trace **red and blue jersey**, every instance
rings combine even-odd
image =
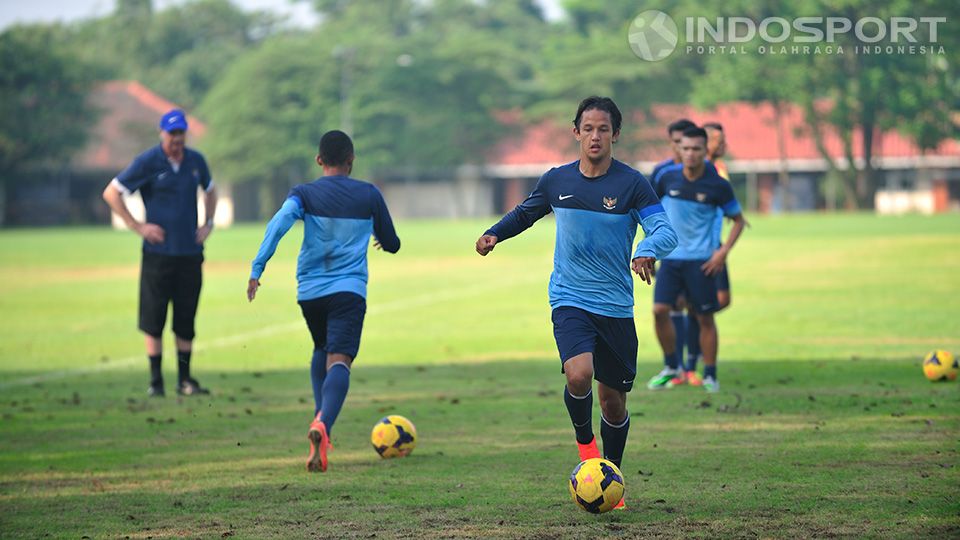
[[[742,211],[729,182],[722,178],[711,164],[707,163],[701,176],[693,181],[688,180],[683,174],[683,165],[679,164],[663,169],[654,180],[654,187],[678,236],[678,247],[665,259],[674,260],[705,260],[710,258],[718,245],[719,232],[717,226],[718,210],[728,217],[739,215]]]
[[[551,307],[570,306],[608,317],[625,318],[633,316],[633,282],[630,265],[632,259],[640,256],[662,258],[676,246],[676,238],[658,198],[644,176],[620,161],[613,160],[606,174],[595,178],[587,178],[579,171],[579,161],[552,169],[543,175],[528,198],[486,232],[497,237],[499,242],[515,236],[552,211],[556,217],[556,233],[554,265],[548,289]],[[631,253],[638,223],[646,236]]]
[[[136,157],[131,164],[114,178],[114,185],[127,195],[139,190],[146,210],[146,222],[156,224],[164,229],[164,241],[154,245],[144,240],[143,251],[165,255],[193,255],[202,253],[204,247],[196,242],[196,233],[198,225],[197,200],[198,187],[208,192],[213,186],[209,170],[203,155],[186,147],[182,161],[178,164],[172,163],[163,151],[161,146],[157,145]]]
[[[284,203],[268,224],[263,241],[252,265],[251,279],[259,279],[283,236],[297,220],[304,220],[304,235],[297,266],[298,300],[309,300],[341,292],[352,292],[365,298],[368,278],[367,254],[370,237],[374,235],[384,250],[394,254],[401,246],[385,202],[379,190],[372,184],[343,176],[329,176],[293,188]]]

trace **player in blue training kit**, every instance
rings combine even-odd
[[[213,220],[217,203],[217,193],[204,157],[198,152],[185,146],[188,123],[183,110],[173,109],[162,116],[160,123],[161,143],[141,154],[104,189],[103,198],[128,227],[143,237],[139,300],[139,329],[144,333],[152,380],[147,393],[154,397],[163,397],[165,393],[161,367],[162,353],[162,337],[169,304],[173,305],[173,326],[178,358],[178,378],[177,393],[181,395],[209,394],[190,373],[192,346],[195,335],[195,320],[202,283],[203,244],[213,230]],[[121,197],[140,191],[146,214],[144,223],[140,223],[132,215]],[[198,226],[197,201],[198,188],[204,191],[205,225]]]
[[[315,403],[314,416],[308,432],[310,451],[307,462],[307,471],[326,471],[331,430],[348,393],[351,366],[358,352],[366,306],[367,254],[370,237],[375,236],[376,247],[395,254],[401,246],[382,194],[373,184],[349,178],[354,158],[352,139],[341,131],[330,131],[322,136],[316,161],[323,168],[323,176],[313,182],[294,187],[281,207],[268,224],[264,239],[254,260],[247,290],[248,300],[253,300],[260,285],[260,279],[280,240],[298,219],[304,221],[304,236],[297,267],[298,302],[314,343],[311,364],[311,378]]]
[[[636,373],[637,337],[633,319],[633,284],[630,267],[649,284],[655,260],[669,254],[677,244],[676,236],[649,182],[640,173],[612,157],[612,145],[619,136],[622,116],[612,99],[593,96],[581,101],[574,120],[574,134],[580,145],[580,160],[545,172],[528,198],[482,235],[475,244],[478,254],[485,256],[499,243],[519,234],[552,211],[557,216],[554,267],[548,287],[556,342],[566,383],[564,400],[574,427],[581,460],[600,456],[592,426],[592,380],[596,377],[602,414],[601,433],[605,458],[620,466],[629,428],[629,416],[625,405],[627,392],[631,391]],[[646,236],[630,255],[638,223]]]
[[[679,356],[676,350],[676,334],[669,317],[672,307],[681,293],[685,295],[688,308],[693,311],[700,326],[700,342],[704,363],[703,387],[709,392],[718,392],[717,371],[718,336],[713,314],[719,309],[716,275],[723,267],[727,256],[742,232],[745,222],[738,202],[729,183],[718,175],[715,168],[705,162],[707,135],[703,128],[688,128],[683,135],[681,145],[682,165],[675,165],[664,170],[655,182],[655,189],[677,233],[679,245],[661,264],[657,276],[654,294],[654,314],[656,330],[664,355],[665,368],[647,382],[650,389],[668,388],[679,371]],[[717,248],[714,237],[717,208],[735,222],[725,243]]]
[[[656,164],[649,178],[655,187],[655,181],[666,168],[681,163],[680,144],[683,132],[690,127],[696,127],[695,123],[688,119],[682,118],[670,123],[667,127],[668,143],[672,152],[673,156]],[[677,338],[677,350],[682,351],[687,334],[687,326],[683,311],[685,307],[684,299],[681,295],[669,316],[674,325]]]
[[[687,351],[687,361],[682,367],[683,376],[672,379],[674,384],[689,384],[695,386],[702,386],[702,381],[697,374],[697,364],[701,356],[699,340],[700,336],[700,328],[695,316],[689,313],[684,318],[686,329],[686,336],[685,343]],[[709,122],[702,125],[708,135],[707,148],[707,159],[714,167],[719,175],[726,180],[730,181],[729,173],[726,165],[722,159],[726,151],[725,135],[721,124],[717,122]],[[729,274],[729,265],[725,264],[716,275],[718,294],[718,312],[723,310],[729,306],[732,298]],[[718,208],[713,231],[714,244],[718,249],[722,244],[722,235],[724,212]],[[682,347],[678,346],[677,351],[682,360]],[[683,342],[678,338],[678,344]],[[684,335],[680,332],[678,336]]]

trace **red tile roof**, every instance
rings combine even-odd
[[[619,159],[629,161],[659,161],[668,157],[665,128],[671,121],[684,117],[700,124],[712,121],[723,124],[728,144],[728,160],[746,161],[757,160],[779,160],[776,118],[773,105],[742,102],[724,103],[710,110],[700,110],[688,105],[663,104],[652,107],[652,118],[647,121],[641,113],[634,114],[634,126],[627,124],[621,137],[636,149],[626,156],[623,149],[616,153]],[[492,152],[491,165],[557,164],[577,158],[577,146],[567,125],[551,121],[545,121],[526,128],[522,135],[502,141]],[[782,118],[785,152],[788,159],[810,160],[821,159],[800,107],[791,104],[786,107]],[[875,139],[875,156],[889,158],[922,156],[922,152],[910,139],[890,129]],[[824,130],[826,148],[834,159],[844,158],[842,143],[835,130],[828,128]],[[960,157],[960,143],[954,140],[947,140],[925,155]],[[853,137],[854,158],[861,158],[861,134],[858,130]],[[513,121],[507,114],[501,121]]]
[[[157,95],[137,81],[107,81],[96,87],[89,97],[90,103],[98,110],[100,115],[96,124],[91,130],[85,147],[73,160],[73,164],[77,169],[120,171],[138,154],[158,142],[158,121],[162,115],[177,105]],[[208,131],[206,125],[193,116],[188,115],[190,137],[187,143],[192,145]]]

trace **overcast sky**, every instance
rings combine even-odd
[[[56,21],[67,22],[87,18],[103,16],[113,11],[115,0],[0,0],[0,29],[18,23],[52,22]],[[311,9],[309,1],[292,2],[288,0],[230,0],[235,4],[246,10],[268,10],[290,15],[292,20],[301,25],[309,26],[315,22],[316,18]],[[559,6],[560,0],[536,0],[545,7],[547,18],[556,19],[561,13]],[[154,0],[154,7],[159,10],[171,5],[183,3],[187,0]]]

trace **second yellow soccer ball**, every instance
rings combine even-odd
[[[957,359],[949,352],[944,350],[934,350],[927,354],[923,362],[923,371],[926,378],[933,382],[940,381],[951,381],[956,380],[960,366]]]
[[[417,433],[414,424],[405,417],[397,415],[390,415],[377,422],[373,428],[371,435],[371,442],[374,448],[382,458],[402,457],[410,454],[416,446],[417,440]]]

